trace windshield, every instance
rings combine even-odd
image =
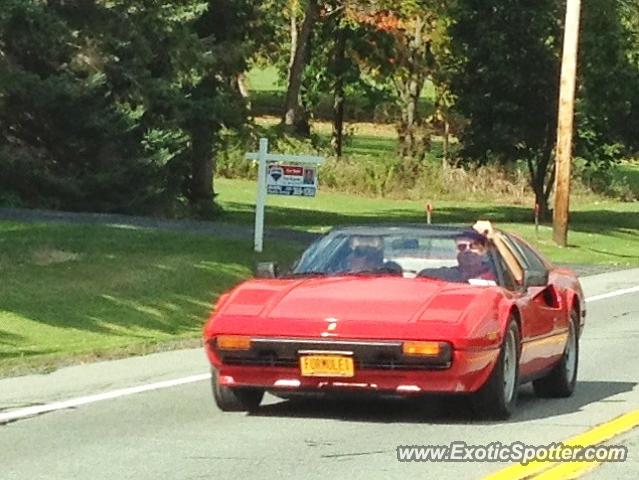
[[[426,230],[421,232],[415,228],[404,231],[400,230],[387,233],[354,233],[339,231],[328,234],[317,241],[306,250],[294,268],[293,275],[299,276],[312,275],[395,275],[407,278],[426,277],[449,281],[480,284],[495,284],[496,276],[491,253],[492,247],[484,237],[473,231],[465,230],[439,232]]]

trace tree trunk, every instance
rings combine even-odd
[[[214,141],[213,126],[207,125],[193,128],[190,133],[191,139],[191,176],[189,188],[189,200],[192,206],[212,207],[214,198],[213,177],[214,168],[213,147]]]
[[[306,65],[306,57],[309,46],[309,42],[312,31],[319,18],[320,6],[317,0],[310,0],[306,9],[305,16],[297,40],[297,46],[290,70],[289,81],[283,118],[282,121],[283,125],[291,129],[296,133],[302,135],[310,135],[310,128],[307,116],[301,104],[301,89],[304,69]]]
[[[445,169],[448,165],[450,153],[450,123],[446,117],[444,120],[444,127],[443,146],[443,150],[442,167]]]
[[[407,157],[419,157],[424,154],[427,147],[428,139],[425,137],[420,140],[421,132],[420,133],[421,122],[419,117],[418,106],[419,97],[423,86],[423,81],[418,75],[412,74],[408,81],[399,83],[399,94],[401,105],[401,119],[398,129],[400,156]]]
[[[335,151],[337,158],[341,158],[343,150],[343,134],[345,101],[344,82],[346,39],[346,30],[342,27],[338,27],[337,36],[335,47],[334,65],[335,75],[333,117],[333,126],[332,145]]]
[[[548,200],[553,187],[554,179],[554,169],[548,172],[549,157],[542,153],[542,158],[538,159],[536,163],[531,157],[527,159],[530,174],[531,185],[535,195],[535,204],[538,206],[540,219],[546,220],[550,220],[550,215]]]
[[[552,216],[549,206],[549,198],[554,186],[556,170],[555,172],[554,153],[554,127],[549,122],[546,138],[546,145],[544,149],[543,154],[546,159],[544,166],[544,178],[546,181],[545,185],[543,203],[545,210],[545,214],[542,218],[550,220]]]
[[[547,198],[544,191],[544,183],[540,184],[536,181],[533,187],[535,195],[535,203],[539,210],[539,218],[542,220],[546,220],[548,217],[548,203]]]
[[[299,34],[297,22],[297,12],[298,0],[293,0],[289,3],[290,13],[290,33],[291,37],[290,50],[290,54],[288,66],[288,79],[290,80],[291,76],[291,72],[293,67],[294,62],[298,44],[298,34]]]
[[[250,91],[248,87],[246,75],[243,71],[237,75],[235,79],[235,87],[244,100],[246,101],[247,107],[250,111],[251,107],[250,96]]]
[[[537,163],[536,182],[538,184],[536,192],[536,204],[539,205],[541,219],[547,220],[551,219],[550,210],[548,201],[552,190],[554,186],[555,172],[553,157],[553,152],[555,140],[553,124],[549,121],[546,126],[545,139],[540,161]]]
[[[402,79],[394,81],[401,105],[401,119],[398,129],[398,133],[400,146],[399,150],[400,156],[418,158],[422,157],[429,146],[430,138],[426,132],[420,131],[422,126],[418,110],[418,104],[425,80],[422,70],[423,54],[421,53],[423,48],[425,23],[419,16],[415,22],[414,37],[408,46],[409,52],[407,59],[407,72]]]

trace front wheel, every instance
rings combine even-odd
[[[533,382],[533,387],[536,395],[543,398],[563,398],[571,396],[574,391],[576,383],[578,366],[579,344],[577,326],[579,318],[579,314],[575,309],[571,313],[568,336],[564,352],[561,360],[548,375]]]
[[[483,417],[495,419],[508,419],[514,412],[517,396],[519,373],[519,350],[520,336],[518,324],[515,320],[511,318],[505,333],[498,360],[487,382],[471,398],[471,404],[474,411]]]
[[[240,387],[233,388],[225,386],[219,384],[219,375],[217,370],[213,369],[211,379],[213,395],[217,406],[221,410],[225,412],[253,412],[257,410],[265,393],[263,389]]]

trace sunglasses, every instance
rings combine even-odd
[[[462,252],[468,250],[477,250],[481,248],[480,244],[476,242],[465,242],[461,241],[463,242],[457,242],[456,246],[458,250],[458,251]]]

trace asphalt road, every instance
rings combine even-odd
[[[293,402],[269,397],[256,415],[222,413],[215,409],[207,380],[113,398],[21,419],[0,426],[0,479],[219,479],[322,478],[345,479],[436,478],[480,478],[509,466],[501,463],[399,463],[396,458],[397,445],[446,445],[459,440],[472,444],[524,442],[533,445],[544,445],[572,437],[639,407],[639,291],[588,303],[587,328],[582,338],[579,382],[575,396],[566,400],[542,400],[535,398],[528,386],[521,387],[518,413],[508,422],[479,422],[466,409],[464,403],[446,397],[421,401]],[[0,380],[0,415],[20,408],[206,373],[207,363],[201,350],[190,350],[61,369],[51,374]],[[628,462],[603,465],[587,474],[587,478],[639,478],[639,428],[608,441],[629,446]],[[639,269],[584,278],[583,282],[588,297],[639,285]]]

